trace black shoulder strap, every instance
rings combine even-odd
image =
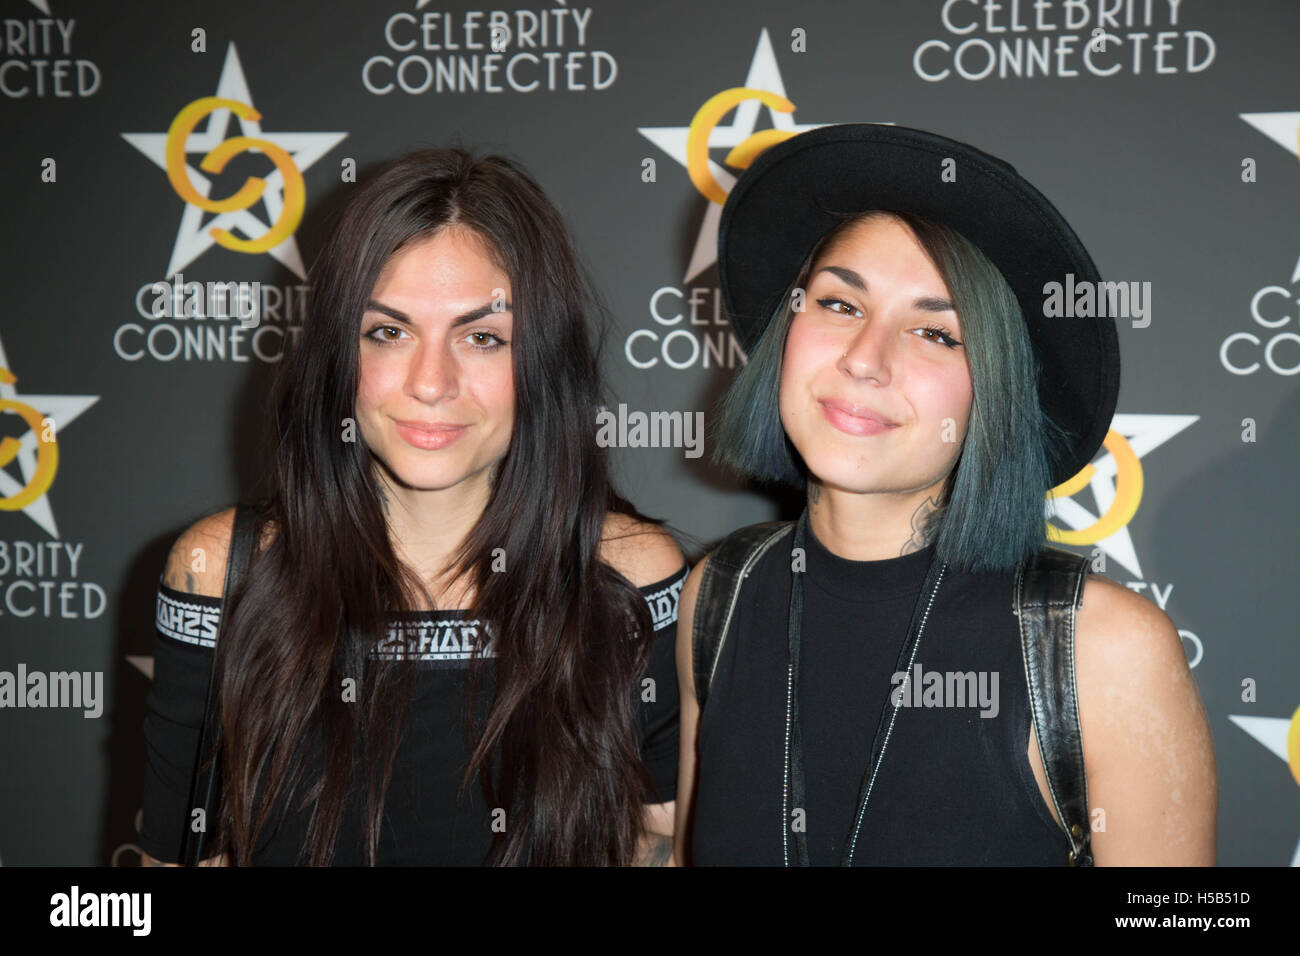
[[[1056,548],[1044,548],[1029,567],[1016,570],[1015,599],[1031,709],[1039,749],[1052,797],[1072,849],[1067,857],[1071,866],[1093,866],[1087,793],[1074,666],[1075,613],[1081,602],[1085,577],[1090,569],[1089,559]]]
[[[794,522],[785,521],[756,524],[737,530],[724,539],[710,555],[706,563],[696,601],[693,625],[693,669],[696,699],[702,712],[744,578],[767,550],[794,528]]]
[[[221,646],[220,638],[229,616],[230,599],[250,564],[253,546],[253,528],[256,510],[252,505],[240,503],[236,509],[230,546],[228,550],[223,595],[223,609],[218,625],[198,753],[191,785],[190,808],[203,810],[203,829],[195,833],[191,810],[186,819],[181,863],[195,867],[202,860],[207,831],[212,824],[215,811],[215,796],[218,791],[218,764],[215,753],[220,734],[220,723],[214,717],[216,697],[216,656]]]

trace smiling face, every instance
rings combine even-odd
[[[510,341],[514,338],[510,279],[491,258],[489,245],[475,232],[454,225],[397,252],[383,268],[360,324],[358,423],[364,441],[394,484],[415,490],[443,490],[467,482],[487,482],[490,467],[504,456],[511,438],[514,415],[514,388]]]
[[[897,218],[873,216],[851,226],[815,260],[807,283],[804,310],[794,315],[785,344],[780,391],[780,414],[785,431],[810,470],[823,484],[853,492],[911,492],[934,487],[946,478],[958,459],[966,431],[973,391],[960,325],[941,276],[911,231]]]

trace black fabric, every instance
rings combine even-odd
[[[1066,865],[1070,844],[1041,797],[1026,755],[1031,717],[1013,602],[1013,575],[964,575],[947,569],[915,656],[923,671],[997,673],[997,716],[980,717],[981,707],[907,707],[899,711],[860,831],[854,858],[855,865]],[[883,561],[851,562],[829,552],[809,529],[807,549],[800,698],[807,794],[804,818],[811,865],[837,866],[852,824],[860,784],[885,701],[893,690],[899,649],[933,549]],[[701,718],[692,861],[698,865],[782,865],[787,619],[791,578],[791,548],[776,545],[758,562],[745,582]]]
[[[216,758],[221,738],[220,721],[216,718],[217,694],[216,670],[214,666],[210,670],[196,761],[199,769],[192,778],[189,807],[200,809],[205,819],[214,818],[217,812],[217,801],[221,786],[221,762]],[[228,550],[222,595],[234,595],[246,574],[252,558],[256,528],[257,507],[242,501],[236,508],[230,546]],[[186,865],[197,866],[206,858],[209,827],[186,826],[181,858]]]
[[[701,708],[705,705],[719,646],[729,626],[735,603],[737,582],[768,548],[776,547],[779,541],[791,533],[792,522],[769,522],[744,527],[733,532],[719,542],[710,555],[699,583],[692,628],[693,680],[696,699]]]
[[[430,658],[409,660],[415,668],[411,703],[395,763],[380,834],[379,863],[385,865],[482,865],[491,843],[491,814],[477,785],[458,792],[468,757],[463,713],[467,690],[469,647],[482,638],[483,630],[462,611],[394,615],[394,620],[420,636],[419,652]],[[145,719],[146,765],[140,846],[162,862],[177,862],[188,818],[186,807],[222,600],[176,591],[160,583],[157,601],[154,676]],[[678,599],[688,571],[684,565],[675,575],[641,589],[656,627],[646,677],[654,679],[654,701],[639,693],[642,757],[662,803],[675,799],[678,764],[679,706],[674,653]],[[309,828],[310,811],[283,812],[283,822],[260,839],[252,861],[258,865],[294,865]],[[333,861],[335,865],[363,865],[364,774],[358,771]],[[485,668],[478,712],[484,715],[494,689],[490,667]],[[320,766],[319,742],[305,741],[300,753],[311,768]],[[376,653],[390,653],[402,643],[392,632]]]

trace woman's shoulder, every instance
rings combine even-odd
[[[1171,618],[1150,599],[1101,574],[1089,574],[1085,579],[1082,597],[1076,619],[1076,629],[1081,649],[1085,647],[1096,656],[1111,657],[1116,654],[1149,654],[1155,647],[1178,648],[1178,656],[1182,656],[1181,640]]]
[[[161,580],[164,585],[176,591],[219,598],[223,595],[227,557],[237,508],[231,506],[195,521],[177,537],[167,557]],[[263,529],[261,550],[265,549],[274,536],[274,525]]]
[[[1078,702],[1091,813],[1104,807],[1107,826],[1092,835],[1098,865],[1156,864],[1161,865],[1213,864],[1215,806],[1217,799],[1216,769],[1211,728],[1176,625],[1152,600],[1100,575],[1089,575],[1076,619],[1075,648]]]
[[[1193,722],[1200,705],[1197,691],[1178,629],[1168,615],[1151,600],[1097,573],[1087,577],[1075,622],[1075,665],[1079,708],[1085,739],[1094,745],[1089,757],[1130,749],[1137,735],[1168,733],[1173,726]]]
[[[639,589],[660,582],[685,569],[686,561],[673,536],[660,525],[617,512],[607,512],[603,528],[599,554],[600,560],[614,568]]]

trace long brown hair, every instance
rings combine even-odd
[[[332,860],[360,747],[368,770],[365,822],[366,859],[374,866],[385,797],[409,699],[412,667],[373,659],[368,650],[386,635],[390,612],[433,608],[418,576],[394,554],[365,441],[341,441],[345,419],[357,419],[359,322],[382,268],[397,251],[455,222],[486,238],[512,285],[515,423],[486,508],[454,563],[473,585],[472,616],[491,623],[495,658],[473,659],[465,711],[472,752],[461,787],[477,778],[488,806],[507,810],[506,832],[494,834],[488,862],[499,864],[623,864],[633,857],[649,782],[638,751],[636,683],[648,657],[652,627],[646,604],[631,582],[597,558],[607,509],[636,513],[612,490],[605,451],[596,444],[595,415],[603,397],[588,317],[605,314],[558,213],[532,178],[511,159],[450,148],[418,150],[389,163],[356,189],[311,270],[308,312],[300,340],[279,369],[272,438],[274,467],[257,525],[276,532],[226,603],[227,621],[217,653],[223,798],[213,848],[247,865],[278,799],[313,809],[300,860],[317,866]],[[475,720],[475,702],[486,666],[495,666],[495,696],[484,720]],[[320,779],[305,780],[304,758],[314,751],[324,763]],[[343,702],[341,686],[354,677],[358,702]],[[497,547],[508,557],[503,572],[490,570]]]

